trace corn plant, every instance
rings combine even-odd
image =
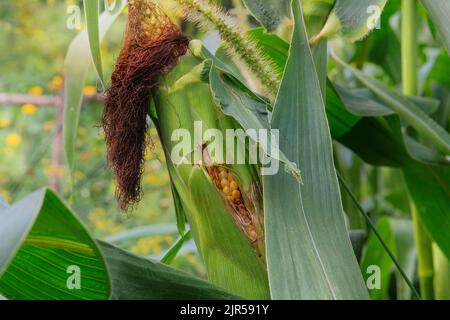
[[[87,30],[76,36],[69,49],[66,61],[64,140],[67,163],[73,172],[76,134],[81,104],[81,91],[91,60],[105,89],[105,106],[101,123],[104,130],[108,164],[116,179],[118,207],[129,213],[144,195],[140,187],[149,126],[155,126],[163,146],[170,177],[180,239],[161,262],[169,263],[191,233],[208,274],[208,282],[190,276],[163,264],[137,257],[106,242],[93,240],[60,198],[48,189],[40,190],[11,206],[0,207],[0,230],[7,242],[0,251],[0,294],[8,298],[120,299],[124,298],[303,299],[450,299],[450,191],[449,76],[444,69],[449,67],[450,32],[446,19],[450,3],[443,0],[254,0],[234,1],[232,12],[209,0],[127,0],[116,11],[99,13],[99,2],[85,0]],[[99,42],[125,6],[128,19],[124,40],[110,81],[104,81]],[[83,289],[73,292],[58,280],[68,258],[86,267],[89,280]],[[359,196],[362,173],[374,180],[370,187],[374,202],[369,211]],[[215,30],[222,44],[214,51],[202,39],[211,30]],[[437,52],[431,59],[421,51],[425,42]],[[41,269],[51,265],[55,272],[43,272],[36,276],[31,264]],[[176,8],[185,14],[180,18],[168,13]],[[400,192],[384,197],[384,192],[391,188]],[[267,173],[268,166],[277,164],[278,170]],[[386,214],[388,201],[396,209]],[[226,137],[226,145],[218,143],[219,137]],[[425,41],[419,31],[432,37]],[[270,139],[260,136],[259,132],[267,132]],[[389,290],[395,281],[395,293]],[[34,290],[39,285],[46,290]]]

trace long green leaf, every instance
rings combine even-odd
[[[119,242],[137,239],[138,238],[156,236],[162,235],[173,234],[177,233],[177,227],[172,224],[163,224],[159,225],[155,225],[143,226],[128,230],[108,236],[104,240],[108,242]]]
[[[449,27],[450,15],[450,2],[447,0],[421,0],[421,1],[428,12],[436,28],[437,28],[445,46],[450,54],[450,31]]]
[[[250,129],[257,130],[264,129],[269,130],[269,114],[268,110],[269,106],[266,102],[254,95],[250,90],[246,89],[242,83],[238,83],[238,79],[233,79],[232,76],[222,72],[213,65],[210,74],[209,78],[211,90],[214,97],[223,113],[232,117],[246,130]],[[267,155],[280,161],[285,165],[285,170],[289,172],[295,176],[297,180],[301,181],[301,176],[296,164],[292,162],[284,155],[283,150],[279,150],[279,154],[270,151],[279,148],[273,141],[267,141],[266,145],[261,145],[264,151]],[[254,142],[259,143],[258,137],[250,137]]]
[[[367,76],[360,71],[350,66],[335,56],[335,60],[349,71],[365,86],[376,96],[395,112],[412,127],[435,144],[438,149],[445,155],[450,155],[450,134],[447,132],[417,106],[401,94],[383,84],[382,82]]]
[[[92,60],[89,47],[89,40],[87,31],[83,31],[77,35],[70,45],[66,57],[64,65],[64,74],[65,78],[64,89],[64,123],[63,127],[64,131],[64,145],[66,158],[70,171],[73,172],[75,165],[75,147],[76,137],[83,96],[82,94],[88,71],[89,66]],[[100,40],[104,36],[106,32],[121,12],[126,3],[122,0],[120,9],[111,14],[108,11],[102,14],[99,20],[99,26]]]
[[[0,248],[0,294],[9,299],[166,299],[235,299],[239,298],[220,289],[207,282],[152,260],[142,258],[102,241],[98,242],[98,246],[73,214],[52,191],[43,188],[11,206],[0,210],[0,233],[2,237]],[[69,287],[71,273],[70,267],[79,267],[80,289]]]
[[[292,177],[283,172],[264,178],[266,240],[268,272],[272,298],[277,299],[364,299],[368,296],[345,226],[339,188],[332,158],[331,139],[325,113],[325,108],[305,29],[300,1],[293,0],[293,10],[295,24],[290,53],[279,94],[275,106],[271,126],[280,130],[281,149],[287,151],[287,157],[298,163],[304,174],[304,186],[299,185]]]
[[[100,48],[99,20],[99,0],[83,0],[86,22],[87,31],[88,35],[90,48],[92,59],[98,75],[98,76],[104,86],[104,80],[103,76],[102,63]]]
[[[181,299],[191,299],[195,300],[214,299],[239,299],[239,297],[231,294],[203,280],[194,277],[184,272],[151,260],[139,257],[129,252],[125,251],[100,240],[99,244],[108,266],[111,277],[112,293],[111,299],[116,300]]]
[[[33,193],[0,213],[1,218],[0,225],[1,242],[0,249],[0,293],[8,299],[107,299],[110,294],[109,276],[103,259],[95,243],[78,220],[53,192],[47,189],[43,189]],[[80,289],[74,289],[68,285],[71,267],[80,269]]]

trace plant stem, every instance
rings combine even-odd
[[[435,273],[434,282],[434,287],[435,299],[440,300],[450,300],[450,261],[436,244],[433,244],[433,252]]]
[[[406,274],[401,267],[394,255],[386,244],[376,228],[374,224],[368,214],[364,210],[351,190],[348,185],[339,172],[337,172],[338,178],[342,186],[363,216],[366,220],[368,225],[383,247],[390,258],[393,262],[400,274],[405,281],[415,297],[420,300],[421,298],[419,294],[414,287],[412,283],[409,279]]]
[[[422,298],[426,300],[430,300],[434,299],[434,295],[433,282],[434,275],[433,260],[432,243],[430,239],[426,233],[418,215],[417,210],[413,202],[410,200],[410,205],[414,227],[415,238],[418,260],[418,274],[420,286],[420,290]]]
[[[403,94],[408,95],[417,95],[418,91],[418,54],[417,31],[417,0],[402,0],[402,25],[401,29],[402,65],[402,74]],[[421,295],[423,299],[433,299],[434,294],[433,287],[433,264],[432,243],[425,231],[420,219],[416,207],[410,198],[410,205],[415,234],[415,238],[418,260],[418,274],[419,278]]]
[[[416,0],[402,0],[402,14],[401,39],[402,71],[403,94],[408,95],[417,95],[417,67],[418,69],[417,60],[418,55],[417,34],[417,4]]]

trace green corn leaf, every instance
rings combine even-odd
[[[99,22],[99,0],[83,0],[86,22],[87,31],[89,40],[89,44],[92,58],[93,62],[102,85],[104,85],[104,81],[103,74],[100,47]]]
[[[228,293],[203,280],[199,279],[155,261],[136,256],[103,241],[95,242],[75,216],[52,191],[43,188],[11,206],[6,206],[0,210],[0,232],[2,236],[2,245],[0,249],[0,294],[9,299],[158,299],[237,299],[240,297]],[[80,289],[74,289],[68,286],[71,268],[79,266]]]
[[[334,83],[334,86],[343,102],[351,113],[360,116],[366,116],[370,117],[379,116],[388,116],[396,113],[392,109],[388,107],[373,94],[370,90],[361,88],[349,90]],[[439,101],[432,98],[424,97],[406,96],[405,98],[416,105],[424,112],[430,115],[437,111],[440,103]]]
[[[322,30],[310,40],[313,43],[317,43],[324,38],[340,33],[344,37],[352,41],[356,41],[363,38],[372,30],[377,27],[377,23],[386,4],[387,0],[337,0]]]
[[[177,234],[177,227],[172,224],[162,224],[160,225],[155,225],[143,226],[135,228],[118,233],[106,237],[102,240],[109,242],[115,242],[115,243],[133,240],[145,237],[157,236],[171,234]]]
[[[417,164],[412,163],[404,168],[403,171],[409,193],[416,207],[421,220],[430,237],[435,241],[445,255],[450,259],[450,232],[442,232],[442,230],[450,230],[450,171],[448,167],[437,166]]]
[[[450,54],[450,31],[449,27],[450,15],[450,2],[447,0],[420,0],[428,12],[435,26],[439,32],[440,36],[442,37],[442,41]]]
[[[216,101],[223,112],[232,117],[246,130],[251,129],[257,130],[262,129],[269,130],[268,110],[269,106],[268,103],[260,99],[249,90],[245,88],[243,84],[238,82],[238,80],[212,66],[209,78],[211,90]],[[296,164],[288,160],[281,150],[280,154],[272,153],[273,148],[279,149],[272,141],[268,141],[267,145],[263,146],[265,154],[282,162],[285,166],[285,170],[292,174],[298,181],[301,181],[301,175]],[[251,138],[256,142],[261,142],[257,139]]]
[[[331,81],[327,80],[326,97],[326,111],[332,136],[336,139],[342,136],[350,130],[361,118],[354,115],[347,111],[345,106]],[[270,61],[271,61],[278,71],[283,71],[285,67],[288,56],[289,44],[285,41],[275,35],[266,33],[260,28],[256,28],[248,31],[249,35],[254,39]],[[226,56],[220,58],[223,63],[229,64]],[[304,2],[305,7],[309,2]],[[216,54],[216,55],[220,54],[220,49]]]
[[[392,116],[382,118],[364,118],[351,128],[349,132],[337,139],[340,142],[352,150],[367,163],[379,166],[401,167],[410,162],[411,158],[407,151],[401,138],[400,125],[398,117]]]
[[[227,290],[245,298],[266,299],[270,298],[267,278],[267,274],[257,255],[242,232],[235,224],[227,207],[215,186],[201,169],[190,164],[176,165],[168,160],[168,167],[171,178],[182,202],[195,242],[204,261],[209,280],[213,283]],[[175,143],[171,139],[173,130],[183,128],[193,133],[193,119],[200,115],[197,109],[198,104],[200,98],[205,105],[209,103],[213,111],[216,111],[209,88],[206,93],[203,89],[206,84],[196,82],[189,85],[191,91],[190,95],[184,90],[171,91],[167,90],[198,63],[195,58],[192,66],[192,57],[186,57],[167,75],[165,85],[161,87],[155,100],[158,119],[157,124],[159,134],[165,149],[166,159],[171,159],[170,155]]]
[[[197,240],[199,250],[208,271],[208,279],[213,283],[245,298],[254,299],[270,299],[266,270],[262,264],[241,231],[237,227],[232,219],[230,214],[224,205],[220,195],[201,168],[193,168],[189,182],[191,198],[196,209],[196,215],[192,229]]]
[[[96,244],[79,221],[52,191],[43,189],[33,193],[0,213],[0,232],[2,239],[2,244],[0,248],[0,294],[9,299],[107,299],[110,294],[109,276],[102,256]],[[71,272],[76,272],[77,267],[80,272],[80,289],[76,290],[69,286]]]
[[[181,236],[179,238],[174,244],[165,254],[161,260],[161,263],[167,264],[171,264],[171,263],[185,243],[190,239],[191,239],[191,232],[190,230]]]
[[[290,0],[243,0],[244,4],[258,21],[269,31],[273,31],[282,23],[285,18],[290,16]]]
[[[65,81],[64,82],[64,116],[63,129],[65,155],[71,174],[75,169],[75,143],[83,96],[83,88],[92,59],[90,54],[88,33],[82,30],[75,38],[70,45],[65,59],[64,68]],[[99,34],[101,40],[106,32],[121,12],[127,2],[123,1],[120,8],[112,13],[106,12],[101,15],[99,21]]]
[[[378,221],[376,227],[378,232],[397,260],[402,269],[411,281],[415,272],[415,257],[413,231],[411,220],[390,218],[384,217]],[[389,256],[374,234],[372,234],[368,241],[364,251],[361,263],[361,269],[366,281],[373,284],[370,278],[373,274],[371,267],[379,267],[380,274],[380,279],[379,288],[373,288],[369,290],[371,298],[376,300],[385,299],[389,299],[390,284],[391,278],[394,274],[394,264]],[[403,300],[407,300],[411,299],[411,291],[401,277],[396,275],[397,298]]]
[[[182,236],[184,235],[186,228],[186,217],[185,213],[180,196],[175,186],[174,186],[172,180],[171,182],[171,189],[174,201],[175,212],[176,214],[177,227],[179,235]]]
[[[345,226],[339,188],[332,158],[331,139],[325,113],[325,108],[306,33],[300,1],[293,0],[293,10],[295,24],[290,53],[279,94],[274,109],[271,126],[280,129],[281,149],[287,152],[286,156],[298,163],[303,173],[305,186],[301,186],[290,176],[282,171],[276,175],[264,177],[265,215],[267,258],[271,294],[274,299],[364,299],[368,296]]]
[[[348,65],[338,58],[334,57],[337,62],[348,70],[366,87],[377,97],[382,101],[412,127],[425,137],[435,144],[436,146],[445,156],[450,155],[450,134],[447,132],[417,106],[401,94],[390,88],[378,80],[370,78],[358,70]]]
[[[111,300],[141,300],[156,299],[160,300],[167,299],[190,299],[194,300],[215,299],[239,299],[239,297],[231,294],[203,280],[194,277],[184,272],[154,261],[137,256],[129,252],[125,251],[103,241],[99,241],[100,248],[105,258],[110,273],[112,290]]]

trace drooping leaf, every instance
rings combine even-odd
[[[92,61],[89,45],[88,31],[84,30],[77,35],[70,45],[65,59],[64,68],[64,119],[63,128],[65,156],[71,172],[73,172],[75,165],[75,143],[83,96],[83,87],[87,77],[88,69]],[[99,38],[102,39],[106,32],[121,12],[127,1],[122,1],[120,9],[110,13],[107,11],[102,14],[99,19]]]
[[[334,86],[346,107],[351,113],[355,115],[372,117],[379,116],[385,116],[395,114],[393,110],[388,107],[373,94],[370,90],[364,89],[359,89],[349,90],[335,84]],[[423,97],[407,96],[409,97],[404,97],[416,105],[424,112],[427,114],[433,114],[439,108],[439,101],[431,98]]]
[[[269,106],[267,102],[259,98],[235,79],[216,68],[213,65],[209,76],[210,86],[214,97],[223,113],[232,117],[246,130],[270,130],[269,119]],[[301,180],[300,172],[295,164],[289,160],[279,148],[275,141],[268,141],[261,145],[266,155],[282,162],[285,166],[285,170],[291,173],[297,180]],[[256,137],[249,137],[257,143],[260,143],[258,134]]]
[[[0,293],[9,299],[107,299],[110,294],[109,276],[101,254],[92,238],[78,220],[53,192],[47,189],[43,189],[35,192],[1,212],[0,231],[1,236],[0,255]],[[77,276],[76,271],[80,272],[80,288],[76,290],[71,286],[70,275]]]
[[[104,85],[104,80],[103,76],[102,63],[100,48],[99,20],[99,0],[83,0],[86,22],[86,26],[88,35],[90,50],[93,62],[102,85]]]
[[[369,77],[358,70],[348,65],[335,56],[336,61],[348,70],[365,86],[387,106],[397,113],[400,117],[427,139],[434,143],[439,150],[445,155],[450,155],[450,134],[420,109],[417,105],[413,103],[404,96],[377,80]]]
[[[231,294],[203,280],[194,277],[184,272],[154,261],[137,256],[129,252],[125,251],[103,241],[99,241],[99,245],[109,269],[111,280],[112,292],[111,299],[116,300],[181,299],[191,299],[195,300],[214,299],[239,299],[239,297]]]
[[[152,260],[142,258],[102,241],[96,243],[73,214],[51,190],[41,189],[6,209],[0,211],[0,231],[2,238],[0,245],[0,294],[9,299],[174,299],[238,299],[239,297],[228,293],[207,282]],[[76,276],[79,276],[79,289],[72,287],[76,282]]]
[[[331,139],[325,113],[325,107],[306,33],[300,1],[293,0],[293,10],[295,24],[290,53],[272,118],[272,127],[280,130],[281,149],[286,151],[286,156],[296,162],[304,173],[304,186],[300,185],[290,176],[281,171],[276,176],[264,176],[265,214],[267,260],[271,293],[273,299],[367,299],[367,292],[353,252],[345,225],[338,184],[332,158]]]

